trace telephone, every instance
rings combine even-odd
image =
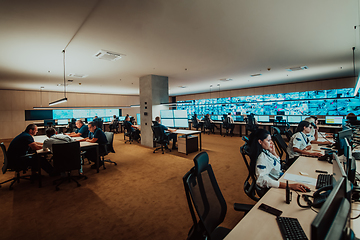
[[[326,186],[322,188],[321,188],[314,193],[313,196],[304,194],[302,196],[307,203],[305,206],[300,204],[300,196],[302,195],[298,195],[297,200],[297,202],[300,207],[307,208],[313,207],[318,208],[320,208],[326,200],[327,198],[330,194],[333,188],[333,186]],[[310,198],[314,199],[311,202]]]

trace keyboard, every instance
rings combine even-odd
[[[299,222],[298,219],[294,218],[284,217],[277,217],[276,219],[278,224],[284,240],[306,240],[308,239]]]
[[[316,189],[317,189],[327,186],[332,185],[332,175],[330,174],[319,174],[317,180],[316,185]]]

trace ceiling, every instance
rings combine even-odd
[[[211,85],[213,90],[225,90],[313,80],[353,76],[353,54],[352,47],[356,46],[356,55],[360,52],[359,37],[359,19],[359,0],[247,0],[67,0],[0,0],[0,89],[39,90],[42,86],[44,91],[62,91],[64,82],[63,49],[65,49],[65,72],[68,92],[106,93],[139,95],[139,77],[151,74],[169,77],[169,94],[172,96],[210,91]],[[110,61],[98,59],[93,56],[101,49],[127,55],[118,60]],[[289,72],[285,69],[307,65],[307,70]],[[83,78],[69,77],[69,74],[87,75]],[[263,74],[254,78],[251,74]],[[233,79],[230,81],[223,81],[219,79]]]

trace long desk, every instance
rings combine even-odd
[[[275,216],[258,209],[260,204],[264,203],[280,210],[284,212],[280,216],[297,218],[309,240],[311,237],[311,224],[317,213],[308,208],[306,209],[299,207],[296,200],[298,194],[294,191],[292,191],[292,200],[289,205],[285,203],[285,189],[275,188],[271,188],[256,204],[252,209],[232,230],[226,237],[225,240],[254,239],[283,239],[277,223]],[[314,170],[325,170],[332,174],[333,165],[325,161],[319,161],[315,158],[306,157],[300,156],[282,177],[279,181],[283,181],[287,174],[293,174],[300,175],[300,172],[307,173],[309,177],[316,179],[318,174]],[[360,219],[357,221],[352,221],[353,226],[351,226],[352,229],[359,238],[360,234]],[[352,211],[355,216],[360,213],[360,204],[352,204]],[[311,190],[311,192],[306,194],[312,195],[315,190],[315,186],[306,184]],[[312,146],[312,150],[318,151],[320,146],[313,144]],[[303,200],[302,204],[306,204]]]

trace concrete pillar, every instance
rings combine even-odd
[[[166,110],[170,109],[166,106],[160,105],[160,103],[166,103],[169,101],[168,86],[168,77],[164,76],[150,75],[140,77],[139,81],[140,93],[140,104],[141,126],[141,144],[149,147],[153,147],[153,133],[151,127],[152,123],[155,119],[156,116],[160,116],[160,110]]]

